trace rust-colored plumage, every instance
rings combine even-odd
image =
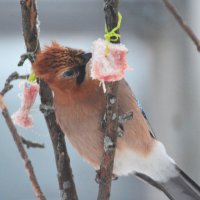
[[[80,85],[76,85],[76,77],[69,79],[62,78],[60,75],[66,70],[81,65],[81,56],[83,52],[78,50],[78,51],[71,49],[62,47],[55,43],[53,43],[51,47],[47,47],[42,53],[38,55],[37,59],[33,66],[33,68],[37,76],[45,80],[54,92],[54,103],[57,120],[61,127],[72,144],[81,155],[97,169],[99,168],[100,163],[103,150],[103,134],[101,126],[101,122],[105,109],[105,99],[103,91],[101,87],[99,87],[99,82],[90,78],[89,73],[89,65],[87,70],[84,82]],[[123,114],[129,111],[133,111],[134,115],[133,119],[124,125],[125,132],[123,137],[118,139],[117,150],[118,154],[126,145],[143,156],[148,155],[151,151],[154,141],[152,137],[149,133],[148,127],[136,102],[132,95],[132,93],[126,82],[122,80],[119,87],[119,114]]]
[[[60,76],[63,70],[67,68],[69,69],[75,67],[80,64],[83,60],[80,55],[84,53],[84,52],[80,50],[76,50],[69,48],[64,48],[54,41],[50,47],[46,46],[46,47],[43,52],[37,55],[37,59],[35,63],[33,64],[33,68],[37,76],[44,80],[49,84],[51,84],[57,86],[57,88],[63,87],[63,80]]]
[[[46,47],[38,56],[33,66],[36,76],[46,81],[54,93],[54,105],[57,121],[67,137],[79,154],[98,171],[103,153],[103,132],[101,124],[105,110],[106,103],[104,94],[102,89],[99,85],[99,81],[90,79],[90,65],[89,60],[92,54],[88,54],[81,50],[63,47],[54,42],[50,47]],[[117,140],[117,144],[114,165],[113,173],[117,175],[127,175],[131,173],[137,173],[142,178],[155,185],[169,195],[168,190],[172,190],[177,199],[186,200],[182,197],[188,192],[195,197],[190,199],[196,199],[196,194],[193,190],[193,182],[184,179],[184,184],[179,185],[182,180],[184,175],[177,167],[174,162],[167,154],[163,145],[153,137],[143,114],[138,106],[133,94],[125,80],[121,80],[119,84],[118,101],[120,115],[133,110],[133,119],[124,124],[124,135]],[[178,185],[178,190],[176,191],[170,186],[172,181],[174,185]],[[156,181],[156,184],[151,182],[151,180]],[[158,183],[163,183],[161,187]],[[144,178],[147,176],[152,179]],[[187,187],[189,183],[191,186]],[[183,196],[179,193],[184,194]]]

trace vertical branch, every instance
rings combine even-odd
[[[78,199],[73,178],[72,171],[70,165],[70,160],[67,151],[63,133],[59,126],[56,122],[56,119],[54,111],[52,108],[53,104],[53,100],[52,93],[49,87],[44,81],[40,80],[40,91],[41,101],[43,109],[41,109],[44,115],[53,145],[56,163],[58,175],[59,188],[61,193],[61,200],[76,200]],[[35,0],[20,0],[22,19],[23,33],[28,55],[33,54],[32,57],[34,57],[40,50],[40,46],[38,36],[38,32],[37,28],[38,22],[37,23],[38,18],[36,5]],[[33,59],[30,60],[33,62]]]
[[[108,81],[106,84],[106,128],[104,140],[104,152],[103,157],[100,168],[99,177],[99,187],[98,200],[107,200],[111,197],[110,196],[112,177],[113,166],[114,162],[115,150],[117,138],[118,116],[118,103],[117,98],[118,88],[119,82],[118,81],[110,83]],[[110,31],[115,27],[117,26],[118,18],[118,0],[104,0],[104,6],[105,18],[107,26],[108,31]],[[116,44],[120,42],[119,38],[116,42]]]
[[[34,170],[30,160],[29,159],[22,142],[21,137],[20,137],[14,124],[13,123],[8,110],[3,100],[3,97],[0,93],[0,109],[10,131],[13,137],[15,143],[17,147],[21,157],[24,162],[25,166],[25,168],[29,177],[30,181],[32,185],[33,190],[37,199],[40,200],[46,200],[46,199],[40,187],[34,172]]]

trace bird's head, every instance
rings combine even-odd
[[[86,53],[82,50],[65,47],[60,46],[57,42],[53,42],[51,46],[47,46],[42,52],[38,54],[36,59],[34,63],[33,64],[33,69],[37,77],[47,82],[48,84],[52,89],[57,88],[62,89],[60,90],[71,89],[72,87],[76,87],[82,84],[86,76],[86,65],[90,59],[92,55],[91,53]]]

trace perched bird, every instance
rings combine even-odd
[[[93,166],[95,170],[99,169],[101,160],[103,153],[103,136],[101,122],[105,112],[106,100],[102,89],[99,85],[99,81],[90,79],[90,66],[89,61],[92,55],[81,50],[63,47],[54,42],[51,46],[45,48],[37,57],[33,65],[33,69],[37,77],[44,80],[52,90],[54,94],[54,105],[57,121],[63,131],[71,143],[77,151],[89,164]],[[148,122],[144,113],[140,108],[130,88],[125,80],[119,81],[118,103],[118,107],[120,115],[133,110],[134,117],[123,125],[124,131],[123,136],[118,138],[117,142],[113,173],[117,176],[133,174],[161,190],[172,200],[200,200],[200,187],[192,180],[178,167],[173,159],[169,157],[162,143],[157,140],[149,127]]]

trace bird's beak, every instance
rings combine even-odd
[[[84,53],[82,56],[85,62],[86,65],[87,63],[90,59],[92,57],[92,53]]]

